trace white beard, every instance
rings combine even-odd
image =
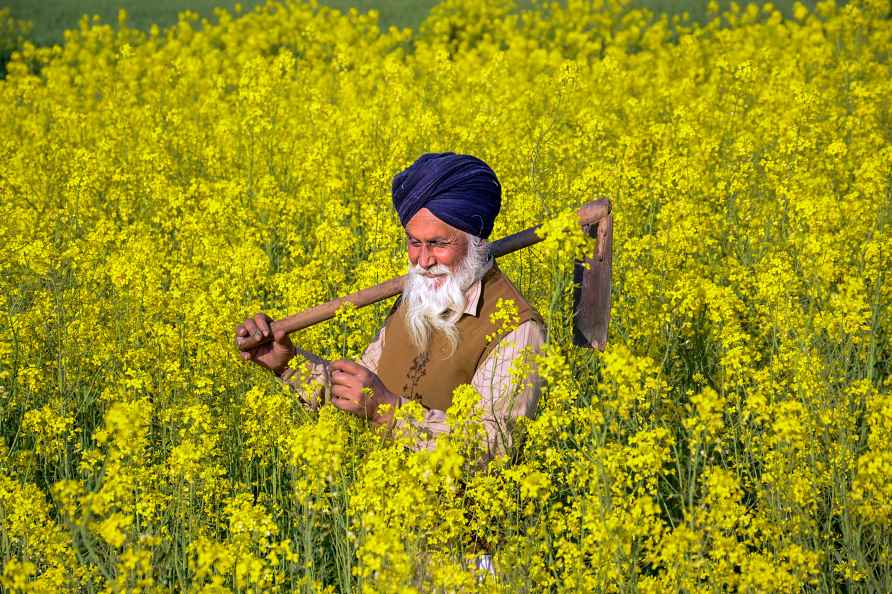
[[[417,265],[410,265],[402,299],[406,309],[406,317],[407,329],[411,339],[420,352],[426,352],[435,331],[442,332],[450,346],[450,356],[454,353],[458,343],[458,330],[456,324],[461,317],[467,304],[466,291],[489,269],[488,246],[484,240],[469,235],[468,252],[453,274],[446,266],[437,265],[427,269]],[[445,275],[439,278],[424,277],[425,273],[431,275]]]

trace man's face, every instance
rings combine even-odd
[[[423,208],[417,212],[405,227],[408,240],[408,254],[411,265],[425,269],[422,275],[435,280],[435,286],[442,286],[447,274],[455,272],[467,253],[467,239],[464,233],[439,219],[427,209]]]

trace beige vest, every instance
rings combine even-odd
[[[514,300],[519,311],[520,323],[532,320],[542,321],[540,316],[526,301],[510,281],[495,265],[484,275],[476,316],[465,313],[457,323],[459,340],[455,353],[449,356],[449,343],[441,333],[435,332],[427,352],[422,353],[412,344],[405,321],[405,311],[401,301],[396,302],[395,311],[389,316],[385,324],[384,343],[376,372],[390,391],[418,401],[427,409],[446,410],[452,402],[452,392],[458,385],[470,383],[478,366],[496,345],[504,332],[497,335],[495,340],[487,342],[485,337],[498,331],[489,320],[500,298]]]

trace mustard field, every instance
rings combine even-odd
[[[173,28],[142,30],[86,20],[57,47],[21,46],[0,85],[0,589],[6,592],[845,592],[892,592],[892,8],[887,0],[797,5],[788,20],[769,5],[717,12],[704,25],[634,9],[624,0],[576,0],[517,9],[510,0],[445,0],[417,30],[379,29],[374,12],[364,16],[289,0],[203,22],[187,12]],[[406,240],[390,201],[390,179],[424,152],[451,151],[478,155],[496,170],[504,191],[494,239],[548,219],[548,241],[499,263],[545,318],[549,340],[537,363],[544,385],[537,418],[521,423],[510,455],[480,464],[481,413],[472,387],[456,390],[450,430],[432,450],[414,451],[412,434],[387,434],[328,405],[312,412],[270,374],[241,360],[232,340],[235,325],[260,310],[279,317],[404,273]],[[571,346],[572,254],[592,248],[567,213],[591,199],[610,198],[614,211],[613,307],[608,348],[602,353]],[[391,302],[340,314],[294,336],[296,343],[327,358],[358,358],[385,318]]]

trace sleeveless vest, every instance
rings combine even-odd
[[[457,323],[459,338],[455,352],[450,356],[449,342],[441,332],[434,332],[428,350],[423,353],[411,342],[405,319],[405,309],[400,299],[385,324],[384,343],[376,372],[386,387],[392,392],[420,402],[425,408],[445,411],[451,405],[453,390],[460,385],[470,383],[478,366],[495,347],[504,332],[488,343],[486,337],[497,332],[497,327],[489,321],[499,299],[512,299],[517,305],[520,323],[532,320],[543,321],[538,314],[494,263],[483,278],[476,316],[464,313]]]

